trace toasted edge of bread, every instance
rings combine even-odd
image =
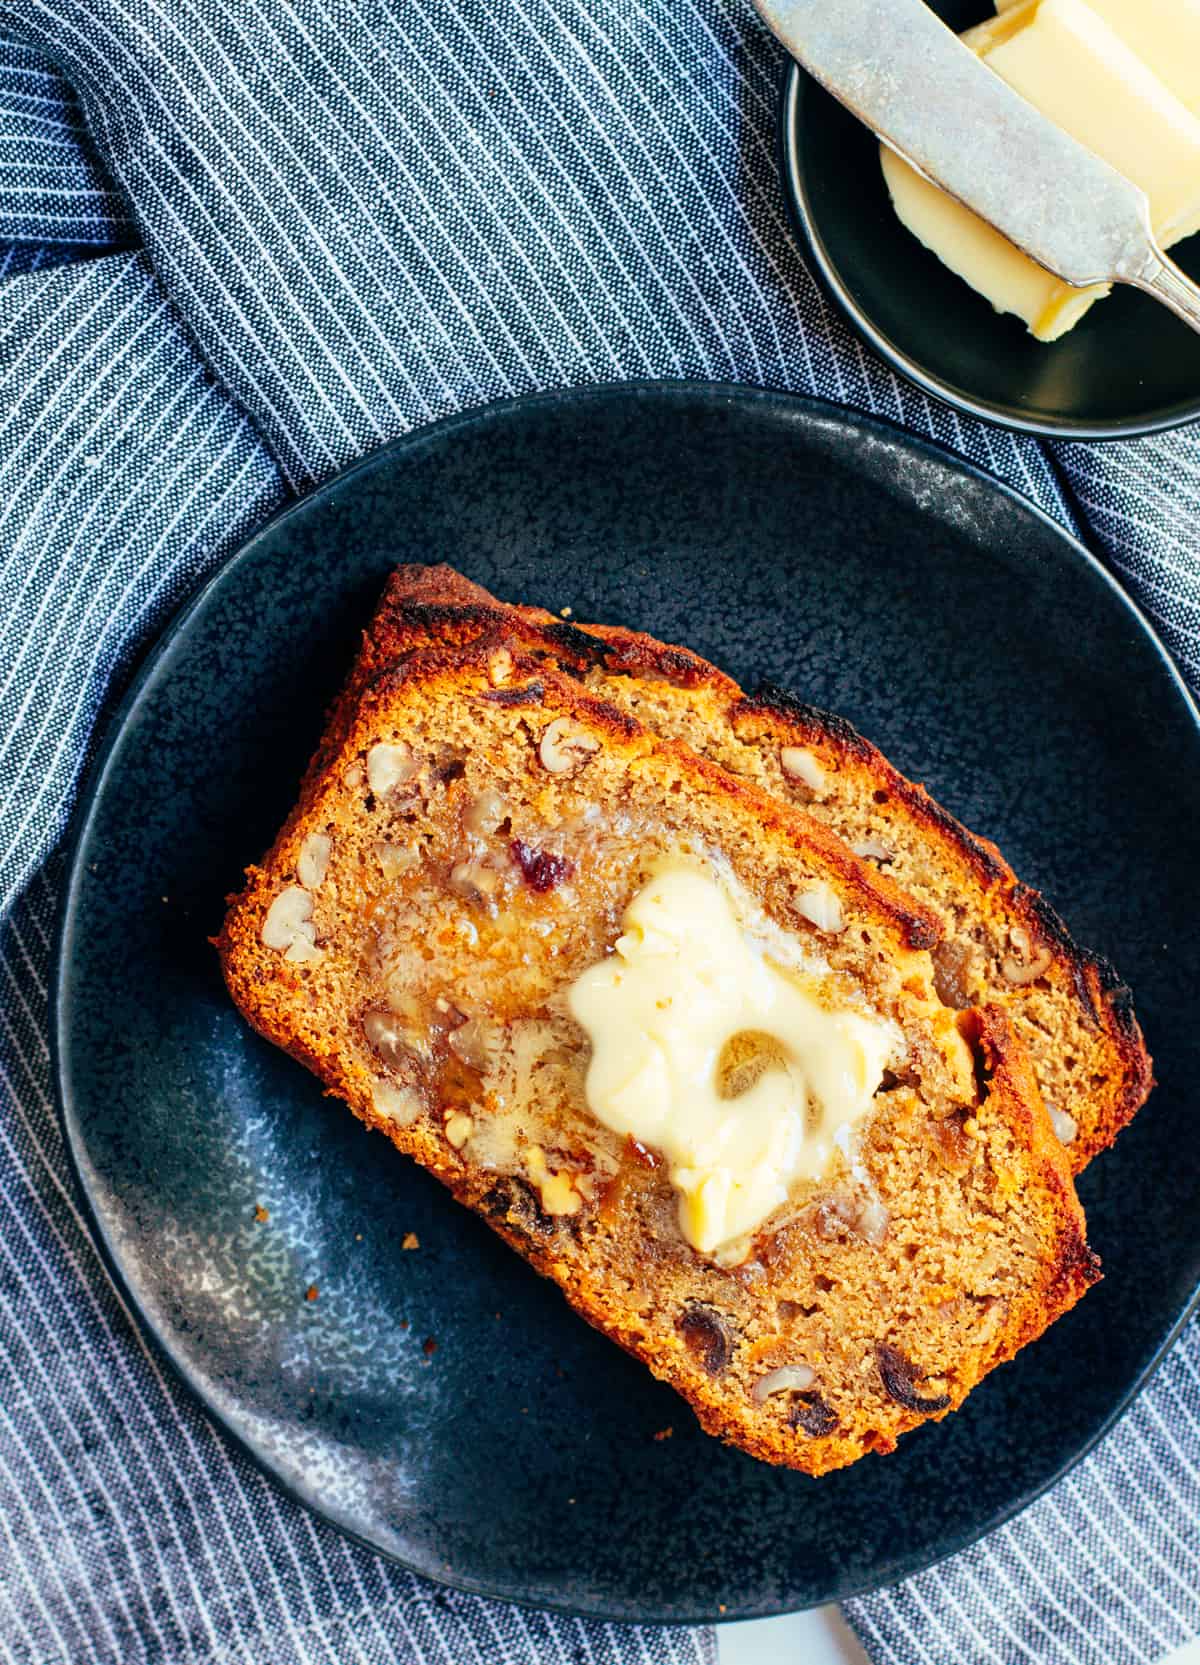
[[[393,659],[438,643],[462,646],[482,636],[504,632],[565,668],[665,682],[713,700],[735,736],[746,723],[768,722],[778,743],[821,751],[889,795],[889,811],[918,827],[942,867],[981,914],[998,901],[1011,922],[1051,949],[1054,967],[1070,984],[1083,1021],[1097,1033],[1107,1067],[1106,1086],[1068,1108],[1078,1121],[1078,1135],[1067,1151],[1075,1173],[1112,1142],[1146,1100],[1154,1085],[1152,1063],[1134,1011],[1131,993],[1107,958],[1076,945],[1064,920],[1036,889],[1023,883],[994,843],[971,832],[844,720],[769,684],[748,697],[735,681],[691,651],[620,626],[569,624],[541,608],[509,606],[448,566],[405,566],[392,573],[364,638],[363,649],[331,717],[331,729],[349,720],[364,689]]]

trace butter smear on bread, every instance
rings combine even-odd
[[[873,1013],[825,1004],[819,982],[775,964],[735,916],[728,894],[718,879],[690,864],[666,863],[628,903],[614,952],[579,975],[567,995],[570,1009],[593,1043],[585,1090],[589,1108],[605,1125],[663,1153],[679,1202],[680,1225],[686,1239],[701,1253],[715,1253],[754,1232],[787,1197],[795,1179],[821,1177],[849,1132],[869,1111],[889,1058],[902,1046],[897,1028]]]

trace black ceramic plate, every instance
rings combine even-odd
[[[681,384],[539,398],[441,424],[369,459],[262,531],[173,625],[126,704],[81,809],[55,979],[57,1070],[69,1142],[102,1240],[136,1312],[213,1416],[291,1493],[353,1534],[420,1571],[477,1591],[594,1614],[658,1620],[767,1615],[884,1583],[965,1544],[1026,1501],[1083,1451],[1145,1377],[1200,1282],[1200,1166],[1193,1162],[1200,926],[1200,738],[1188,699],[1148,629],[1085,552],[1007,489],[897,430],[813,403]],[[956,1417],[908,1436],[897,1453],[819,1480],[767,1468],[700,1435],[683,1403],[571,1314],[558,1296],[429,1179],[321,1094],[312,1077],[250,1032],[227,1001],[210,946],[226,894],[279,825],[385,573],[397,562],[445,559],[505,596],[635,624],[706,653],[746,682],[766,675],[846,714],[1012,857],[1132,979],[1163,1081],[1150,1106],[1082,1185],[1108,1279],[1046,1338],[992,1377]]]
[[[1049,346],[1036,342],[1017,318],[999,315],[902,228],[891,206],[877,158],[877,142],[854,117],[793,65],[785,83],[781,128],[785,189],[800,232],[812,252],[816,271],[853,326],[902,374],[963,409],[1013,427],[1077,437],[1113,437],[1173,426],[1200,413],[1200,338],[1149,297],[1121,286],[1060,341]],[[934,10],[957,31],[995,14],[989,0],[929,0]],[[1172,254],[1192,276],[1200,276],[1200,235],[1182,243]]]

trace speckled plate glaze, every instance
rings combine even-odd
[[[1200,1038],[1193,1005],[1200,982],[1200,739],[1194,710],[1154,636],[1091,557],[1018,496],[910,435],[829,407],[762,394],[680,384],[539,397],[442,423],[370,458],[261,531],[171,626],[119,715],[81,805],[53,989],[57,1076],[68,1140],[99,1237],[139,1319],[213,1417],[289,1493],[353,1535],[420,1572],[474,1591],[589,1614],[662,1621],[771,1614],[884,1584],[968,1543],[1030,1499],[1088,1447],[1150,1371],[1200,1284],[1200,1165],[1191,1160]],[[986,829],[1133,983],[1163,1085],[1116,1150],[1094,1164],[1081,1186],[1108,1280],[1046,1338],[986,1381],[959,1415],[906,1437],[898,1453],[819,1480],[762,1466],[703,1437],[683,1403],[570,1313],[560,1296],[380,1138],[367,1133],[300,1068],[251,1033],[228,1002],[210,946],[226,894],[276,831],[387,570],[404,560],[447,560],[504,596],[631,623],[697,648],[747,682],[769,676],[849,716],[971,824]]]

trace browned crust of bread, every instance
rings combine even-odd
[[[498,1233],[560,1287],[580,1314],[684,1395],[708,1431],[760,1458],[818,1474],[854,1461],[868,1450],[891,1450],[900,1434],[957,1406],[981,1375],[1012,1355],[1071,1306],[1098,1277],[1064,1152],[1050,1129],[1025,1055],[1004,1012],[988,1007],[967,1017],[983,1091],[976,1115],[1006,1129],[1016,1147],[1012,1184],[1045,1193],[1054,1227],[1052,1250],[1042,1257],[1039,1275],[1010,1302],[1003,1327],[989,1344],[961,1360],[954,1390],[932,1412],[918,1404],[898,1409],[887,1429],[852,1438],[835,1433],[802,1441],[767,1426],[746,1401],[736,1402],[697,1367],[670,1331],[644,1329],[585,1261],[573,1257],[560,1236],[546,1237],[517,1186],[469,1165],[423,1121],[401,1128],[376,1111],[364,1065],[297,1032],[295,993],[276,963],[264,971],[260,931],[266,905],[294,861],[294,847],[310,816],[329,812],[322,795],[338,792],[345,764],[359,755],[376,715],[409,689],[444,689],[447,699],[465,697],[464,672],[475,668],[475,696],[504,708],[482,677],[496,646],[483,640],[463,651],[440,649],[412,654],[374,678],[358,699],[325,775],[311,778],[304,797],[260,867],[249,869],[247,890],[233,902],[217,944],[230,992],[253,1026],[308,1067],[362,1119],[428,1168],[458,1199],[484,1216]],[[538,661],[513,655],[513,676],[536,682],[540,709],[584,720],[633,761],[669,758],[681,773],[727,803],[736,803],[783,849],[818,853],[878,913],[891,918],[902,941],[914,936],[914,916],[896,887],[858,862],[818,824],[673,742],[655,738],[624,713]],[[882,1375],[888,1346],[886,1330],[880,1341]]]
[[[482,697],[501,706],[535,704],[555,714],[577,719],[607,735],[611,740],[674,759],[682,772],[714,796],[740,805],[787,850],[815,862],[839,882],[845,893],[888,922],[903,948],[926,951],[939,941],[942,929],[933,911],[920,905],[895,881],[855,857],[846,844],[818,821],[739,778],[675,740],[652,734],[622,709],[534,658],[512,653],[510,631],[499,639],[486,636],[457,649],[430,648],[409,653],[402,661],[379,674],[368,693],[369,699],[381,699],[409,679],[459,674],[471,661],[485,667],[498,647],[511,654],[513,680],[528,679],[529,689],[496,687]]]
[[[730,716],[735,728],[745,718],[762,715],[778,723],[788,741],[803,745],[819,744],[877,783],[940,848],[945,859],[973,874],[981,891],[993,891],[1003,898],[1004,910],[1038,942],[1048,942],[1057,960],[1067,968],[1081,1009],[1109,1043],[1117,1061],[1112,1092],[1096,1103],[1097,1117],[1072,1149],[1075,1170],[1080,1171],[1095,1154],[1108,1147],[1146,1101],[1154,1085],[1152,1062],[1134,1011],[1131,992],[1108,959],[1076,944],[1065,922],[1041,893],[1021,881],[996,844],[971,832],[932,798],[925,788],[902,775],[873,744],[842,718],[806,704],[786,691],[767,684],[752,697],[741,700]]]
[[[1073,986],[1078,1007],[1098,1035],[1110,1066],[1103,1086],[1094,1089],[1070,1158],[1076,1173],[1112,1142],[1149,1096],[1154,1084],[1152,1063],[1134,1011],[1131,993],[1108,960],[1076,944],[1062,918],[1038,891],[1022,882],[994,843],[971,832],[917,784],[907,779],[849,723],[769,684],[747,697],[733,680],[690,651],[623,627],[567,624],[540,608],[508,606],[445,565],[400,568],[391,576],[365,639],[364,653],[344,696],[351,707],[370,677],[392,658],[441,642],[461,645],[487,633],[506,633],[565,667],[582,673],[598,665],[606,673],[668,682],[710,696],[735,734],[752,721],[768,723],[780,744],[821,748],[884,790],[937,851],[943,864],[981,899],[988,895],[1012,923],[1024,927],[1035,943],[1048,945]]]
[[[1063,919],[1041,893],[1020,880],[995,843],[970,831],[937,803],[923,786],[906,778],[845,719],[804,702],[787,691],[766,683],[752,696],[739,702],[738,716],[759,713],[782,719],[791,731],[822,740],[828,748],[872,775],[936,841],[950,847],[986,887],[999,886],[1007,891],[1009,908],[1038,936],[1050,937],[1058,954],[1069,964],[1079,1000],[1095,1023],[1102,1025],[1110,1014],[1128,1072],[1126,1085],[1127,1119],[1143,1104],[1153,1085],[1150,1064],[1132,1008],[1131,992],[1108,959],[1075,944]]]
[[[456,652],[471,647],[485,662],[494,645],[536,650],[525,671],[536,676],[548,658],[551,673],[562,667],[584,669],[605,656],[592,636],[545,613],[508,608],[448,567],[399,569],[389,580],[348,681],[328,717],[326,730],[301,787],[300,805],[327,770],[355,720],[363,697],[380,694],[411,671],[461,665]],[[751,795],[758,813],[780,828],[782,837],[803,838],[852,885],[890,909],[907,947],[931,948],[942,933],[936,917],[887,876],[868,869],[821,823],[742,781],[677,742],[664,738],[660,743],[686,757],[720,788]],[[617,733],[641,733],[643,729],[616,706],[579,687],[574,697],[583,703],[569,714],[595,717]],[[515,691],[497,688],[490,697],[499,704],[512,701]],[[672,650],[701,666],[705,663],[683,650]],[[436,586],[437,600],[417,600]]]

